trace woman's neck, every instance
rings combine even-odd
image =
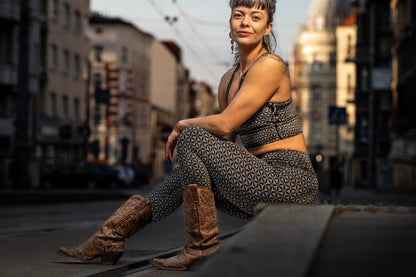
[[[243,74],[258,58],[260,56],[265,53],[267,53],[267,50],[261,45],[260,45],[255,48],[247,49],[239,49],[239,56],[240,74]]]

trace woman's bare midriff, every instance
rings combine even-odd
[[[305,140],[303,134],[301,134],[281,140],[280,140],[267,144],[247,149],[250,153],[256,156],[257,156],[270,152],[278,150],[291,150],[300,151],[306,153],[307,153],[307,150]]]

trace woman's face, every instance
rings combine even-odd
[[[272,27],[272,23],[267,23],[268,17],[266,10],[259,9],[255,7],[251,8],[240,6],[233,9],[230,20],[231,37],[240,47],[244,45],[257,45],[262,42],[264,36],[270,33]]]

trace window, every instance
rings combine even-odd
[[[317,30],[324,30],[325,26],[325,18],[321,16],[320,16],[316,18],[315,23],[316,26],[315,26]]]
[[[63,96],[62,99],[62,118],[66,119],[67,117],[68,119],[68,98],[67,96]]]
[[[50,63],[50,67],[51,69],[55,69],[57,67],[58,53],[57,46],[53,44],[51,46]]]
[[[128,52],[127,48],[123,46],[122,49],[122,53],[121,57],[122,63],[127,63],[128,59]]]
[[[64,26],[68,28],[70,25],[70,9],[69,5],[65,3],[64,5],[63,3],[63,11],[62,13],[63,17],[62,22]]]
[[[93,80],[95,92],[96,91],[98,90],[101,89],[102,80],[101,75],[102,74],[97,73],[93,75]]]
[[[322,67],[322,56],[320,54],[314,53],[313,56],[313,60],[312,69],[315,71],[319,71]]]
[[[322,125],[320,120],[316,120],[311,123],[312,125],[312,134],[315,139],[321,139]]]
[[[12,105],[10,105],[13,99],[12,98],[9,94],[4,93],[0,93],[0,118],[6,118],[10,116],[11,116],[10,110],[11,106]]]
[[[103,51],[103,47],[98,45],[96,46],[94,46],[94,56],[96,61],[100,62],[102,61],[101,57],[102,58],[101,56]]]
[[[50,8],[49,9],[49,16],[52,20],[56,20],[58,17],[58,1],[56,0],[50,0],[49,3]]]
[[[68,74],[69,72],[69,52],[66,50],[64,50],[63,53],[63,58],[62,63],[63,61],[62,67],[62,71],[64,74]]]
[[[74,30],[77,34],[78,33],[81,31],[81,13],[79,11],[75,11],[74,18]]]
[[[331,52],[329,56],[330,66],[331,68],[335,68],[336,66],[337,60],[337,56],[335,52]]]
[[[74,119],[78,121],[80,120],[80,115],[79,100],[80,99],[76,98],[74,100],[73,110],[74,114]]]
[[[73,68],[73,73],[75,78],[78,78],[80,75],[80,56],[76,54],[74,57]]]
[[[352,59],[353,57],[353,50],[352,39],[351,35],[348,35],[347,40],[347,58]]]
[[[347,90],[348,94],[352,94],[354,92],[353,90],[351,78],[351,74],[349,73],[347,76]]]
[[[10,64],[12,61],[12,49],[13,49],[12,45],[13,39],[12,40],[13,34],[13,28],[6,27],[6,28],[3,27],[1,32],[0,33],[0,63]]]
[[[119,90],[121,93],[125,93],[127,90],[127,75],[125,71],[121,71],[119,74]]]
[[[57,115],[56,97],[56,94],[55,93],[51,93],[50,98],[50,113],[51,117],[56,117]]]
[[[86,36],[88,36],[89,28],[89,20],[88,18],[84,18],[83,21],[83,26],[84,36],[88,37]]]
[[[89,61],[87,60],[86,59],[83,63],[83,79],[87,80],[86,79],[88,78],[89,72]]]
[[[318,103],[320,103],[322,99],[322,90],[320,86],[313,86],[312,89],[312,98],[313,102]]]

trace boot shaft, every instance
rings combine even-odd
[[[204,252],[202,255],[208,254],[208,252],[214,252],[219,247],[220,243],[218,238],[219,234],[217,220],[214,195],[210,189],[208,188],[195,185],[191,185],[185,188],[183,195],[184,201],[185,220],[186,224],[186,230],[190,235],[189,241],[186,248],[190,251],[190,248]]]

